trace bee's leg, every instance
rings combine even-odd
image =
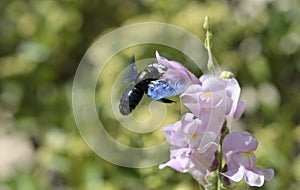
[[[177,103],[174,101],[169,99],[163,98],[158,100],[158,101],[165,103]]]

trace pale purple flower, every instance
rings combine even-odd
[[[163,73],[161,80],[166,80],[170,84],[174,87],[173,88],[177,90],[177,94],[181,94],[189,85],[194,84],[200,84],[200,82],[196,76],[185,68],[183,65],[178,62],[170,60],[167,59],[159,55],[159,54],[156,50],[157,67],[161,68],[161,72]]]
[[[190,111],[206,125],[206,129],[203,134],[203,138],[201,139],[200,146],[201,151],[204,152],[210,147],[212,143],[219,143],[219,138],[221,129],[225,120],[225,116],[229,114],[232,106],[232,101],[231,97],[227,94],[226,90],[226,84],[223,79],[214,76],[208,75],[203,75],[200,79],[201,85],[197,84],[190,85],[186,90],[180,97],[184,105],[190,109]]]
[[[237,106],[233,115],[233,119],[237,120],[241,117],[245,110],[246,106],[246,102],[242,100]]]
[[[239,119],[240,117],[243,113],[245,109],[246,105],[247,104],[243,101],[242,101],[239,103],[238,104],[241,90],[237,80],[234,78],[226,78],[228,79],[223,79],[225,83],[226,87],[226,89],[225,89],[227,94],[232,100],[232,105],[230,111],[226,116],[228,126],[230,127],[233,119]]]
[[[160,170],[161,169],[167,166],[171,167],[176,170],[183,173],[187,172],[191,174],[198,182],[204,184],[205,182],[205,177],[210,171],[213,162],[215,158],[215,153],[218,147],[218,143],[213,141],[208,148],[204,152],[199,150],[202,148],[200,144],[207,126],[205,126],[203,122],[190,113],[186,113],[188,114],[183,115],[182,119],[174,124],[166,126],[163,130],[166,136],[167,140],[171,145],[171,151],[170,160],[166,163],[159,166]],[[218,138],[215,139],[219,140]]]
[[[163,131],[166,136],[167,140],[170,144],[178,147],[187,148],[191,148],[199,146],[200,140],[205,128],[202,121],[196,118],[193,114],[189,113],[183,115],[181,120],[171,125],[167,125],[163,130]]]
[[[225,117],[227,121],[227,125],[230,127],[233,119],[238,119],[242,114],[244,110],[246,105],[243,101],[239,103],[240,90],[240,86],[235,78],[222,79],[211,75],[202,75],[199,80],[200,80],[201,84],[194,84],[189,86],[181,96],[181,100],[182,99],[185,106],[189,108],[193,114],[194,114],[202,120],[206,119],[207,120],[212,117]],[[217,116],[212,112],[211,108],[215,109],[218,108],[224,111],[219,110],[219,114]]]
[[[237,132],[234,132],[227,135],[224,139],[222,146],[223,155],[225,160],[227,164],[227,171],[222,174],[234,182],[238,182],[244,178],[247,184],[251,186],[255,186],[260,187],[264,184],[264,180],[268,181],[272,179],[274,175],[273,169],[262,170],[256,167],[256,158],[253,152],[257,149],[258,143],[254,136],[249,133],[245,131],[241,131]]]
[[[159,80],[152,84],[151,93],[156,94],[160,94],[155,91],[165,90],[161,94],[172,96],[179,95],[184,104],[191,112],[183,115],[181,120],[171,125],[167,125],[163,130],[167,140],[170,145],[170,161],[159,165],[160,169],[168,166],[179,172],[191,174],[201,185],[206,185],[211,182],[206,181],[206,176],[210,174],[218,168],[219,160],[218,147],[220,146],[221,130],[225,123],[229,129],[233,120],[240,118],[244,111],[246,106],[245,102],[239,100],[241,90],[238,81],[234,78],[232,73],[224,71],[219,77],[208,75],[203,75],[198,79],[182,65],[175,61],[171,61],[161,56],[156,52],[157,63],[154,64],[162,75]],[[256,167],[256,159],[254,153],[258,145],[257,140],[248,132],[242,131],[228,134],[221,143],[224,158],[226,162],[227,170],[222,175],[235,182],[245,179],[246,183],[252,186],[262,186],[265,180],[271,180],[275,172],[271,169],[263,170]],[[162,84],[166,85],[161,87]]]
[[[193,114],[199,118],[203,118],[210,119],[211,110],[212,108],[221,107],[224,109],[223,117],[230,112],[230,109],[232,105],[232,101],[230,97],[226,95],[226,91],[225,90],[226,86],[224,80],[220,79],[220,78],[209,75],[202,75],[200,79],[201,85],[197,84],[194,84],[188,87],[184,93],[180,96],[183,102],[183,104],[189,108]]]

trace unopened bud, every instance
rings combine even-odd
[[[234,74],[232,72],[226,71],[222,71],[219,77],[219,78],[224,79],[230,79],[234,77]]]

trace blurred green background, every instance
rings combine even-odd
[[[193,33],[203,40],[205,35],[202,27],[204,15],[210,15],[213,30],[214,54],[221,67],[234,72],[242,88],[242,98],[247,101],[247,109],[242,119],[235,123],[235,127],[251,131],[257,138],[260,144],[256,153],[258,167],[275,169],[275,177],[271,182],[267,182],[262,189],[299,189],[300,183],[300,62],[300,2],[296,0],[208,0],[204,1],[188,0],[89,0],[0,0],[0,190],[20,189],[24,190],[41,189],[73,190],[77,189],[132,190],[151,190],[162,189],[189,190],[198,188],[196,183],[188,174],[180,174],[169,168],[160,170],[156,167],[137,169],[120,167],[105,161],[92,152],[83,140],[75,124],[70,103],[72,83],[78,65],[85,52],[97,38],[121,26],[139,22],[156,21],[177,25]],[[153,145],[156,140],[164,141],[161,130],[144,138],[139,135],[127,134],[110,113],[100,112],[99,116],[113,137],[122,143],[136,146]],[[105,91],[105,84],[99,91],[98,109],[103,110],[107,103],[106,98],[110,98]],[[181,55],[169,54],[167,49],[160,53],[172,60],[186,61]],[[170,108],[169,123],[176,121],[179,117],[177,108]],[[141,55],[154,56],[154,47],[148,52],[141,50]],[[246,189],[245,184],[241,183],[237,189]],[[120,60],[125,65],[127,59],[124,55]],[[199,74],[198,70],[192,71]]]

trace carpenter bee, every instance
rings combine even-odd
[[[135,63],[135,59],[133,55],[130,70],[125,79],[125,82],[134,82],[134,84],[130,85],[124,92],[120,101],[119,108],[121,114],[126,115],[130,114],[135,108],[143,97],[144,93],[150,97],[158,101],[165,103],[172,103],[175,101],[164,98],[170,95],[163,95],[163,93],[159,93],[160,89],[162,92],[166,90],[172,90],[172,88],[167,82],[159,80],[162,74],[157,67],[154,67],[153,64],[149,65],[143,70],[138,74]]]

